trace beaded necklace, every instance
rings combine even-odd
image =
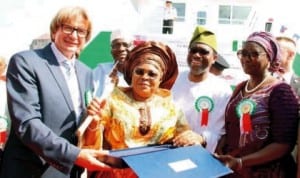
[[[247,82],[245,88],[245,92],[247,93],[251,93],[257,90],[268,78],[268,76],[267,76],[257,85],[255,86],[257,87],[252,88],[254,89],[248,90],[249,80]]]

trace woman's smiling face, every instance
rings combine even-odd
[[[160,57],[154,54],[145,54],[139,57],[142,58],[148,59],[150,60],[141,60],[143,61],[134,68],[132,76],[132,81],[131,85],[133,89],[133,95],[136,100],[144,100],[152,96],[156,91],[159,87],[163,73],[161,69],[157,63],[153,60],[150,59],[161,58]]]

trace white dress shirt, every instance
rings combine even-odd
[[[74,108],[77,118],[79,117],[81,112],[82,112],[82,101],[81,101],[79,85],[76,73],[75,66],[75,60],[76,60],[75,56],[71,59],[66,58],[56,47],[54,43],[53,44],[52,42],[51,47],[57,59],[66,81],[69,89],[69,92],[71,96]],[[66,67],[65,68],[63,62],[66,61],[70,64],[71,68],[70,72],[70,76],[69,76],[67,68]]]

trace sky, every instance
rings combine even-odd
[[[130,19],[134,16],[132,13],[132,17],[127,17],[131,14],[126,13],[125,15],[118,13],[121,15],[111,15],[118,11],[123,12],[122,8],[128,9],[128,12],[135,12],[134,7],[128,1],[130,0],[113,0],[105,1],[105,5],[100,3],[102,1],[88,0],[9,0],[11,1],[4,0],[0,0],[0,37],[1,41],[0,46],[0,55],[8,58],[17,51],[28,49],[33,39],[38,37],[46,33],[49,33],[49,28],[50,22],[57,11],[63,6],[76,5],[82,6],[86,8],[93,22],[93,29],[104,30],[110,30],[124,24],[129,21],[125,19]],[[98,33],[91,33],[94,35]],[[113,12],[112,9],[116,9]]]
[[[137,25],[139,19],[137,19],[136,13],[138,13],[135,8],[131,3],[127,3],[130,1],[136,4],[140,1],[147,2],[147,1],[155,2],[153,1],[160,2],[164,0],[102,0],[106,2],[101,5],[101,1],[93,0],[8,0],[0,0],[0,37],[1,41],[0,46],[0,56],[3,56],[8,59],[13,53],[27,49],[31,43],[33,39],[38,37],[45,33],[49,33],[49,25],[52,18],[59,8],[68,5],[79,5],[85,7],[90,14],[94,25],[93,29],[97,29],[97,31],[106,30],[110,30],[119,26],[128,25],[133,27]],[[300,23],[297,24],[296,19],[293,15],[299,11],[294,0],[285,0],[283,4],[282,1],[264,0],[264,2],[260,8],[260,13],[266,17],[270,16],[274,17],[274,23],[279,22],[276,24],[283,24],[287,26],[300,34]]]

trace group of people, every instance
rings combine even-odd
[[[201,26],[196,27],[189,43],[187,58],[188,70],[179,72],[175,54],[168,45],[155,41],[146,41],[134,46],[130,37],[122,35],[120,31],[111,33],[111,53],[114,58],[113,63],[101,64],[92,70],[76,58],[91,36],[92,23],[86,11],[80,7],[66,7],[58,11],[50,25],[51,43],[42,49],[19,52],[11,57],[7,71],[7,83],[8,107],[13,127],[6,144],[1,164],[0,177],[6,178],[23,177],[57,177],[81,177],[84,168],[88,171],[87,177],[126,177],[133,178],[138,176],[129,168],[118,169],[106,163],[108,150],[124,149],[152,144],[164,144],[168,143],[178,146],[202,145],[218,159],[235,172],[225,177],[275,177],[285,178],[296,177],[296,164],[290,153],[296,144],[299,114],[298,98],[294,89],[283,79],[281,61],[283,52],[274,36],[267,32],[255,32],[250,34],[242,48],[237,54],[244,72],[249,75],[249,79],[240,83],[233,92],[229,84],[211,73],[210,69],[219,58],[216,35],[211,31]],[[76,131],[87,116],[93,117],[82,137],[76,137]],[[93,99],[87,102],[86,98],[88,93],[93,93]],[[77,146],[78,138],[82,142],[81,147]]]

